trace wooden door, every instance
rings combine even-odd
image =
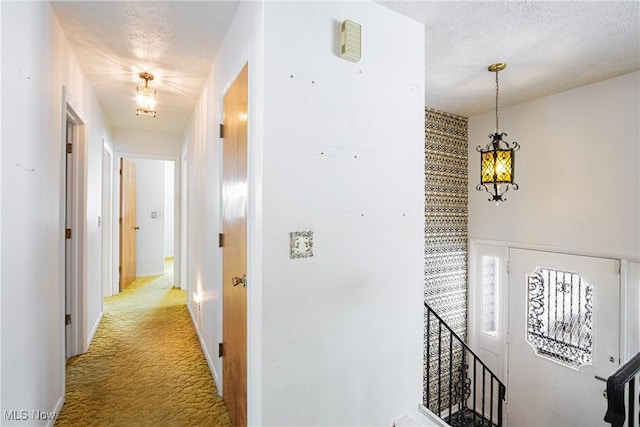
[[[619,365],[619,306],[620,284],[619,261],[609,259],[517,249],[510,249],[509,338],[507,400],[507,418],[509,426],[543,427],[578,427],[603,426],[607,403],[603,394],[607,384],[599,378],[607,378]]]
[[[136,191],[136,164],[121,157],[120,166],[120,171],[121,175],[120,184],[120,273],[119,288],[121,292],[136,279],[137,234]]]
[[[248,66],[245,66],[224,98],[223,173],[222,187],[223,205],[223,231],[224,235],[223,256],[223,329],[224,349],[223,372],[223,396],[235,426],[240,427],[247,425],[247,308],[246,293],[247,193],[247,142]]]

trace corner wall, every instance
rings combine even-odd
[[[1,348],[2,396],[0,411],[27,410],[53,411],[60,408],[64,397],[64,222],[62,162],[64,158],[62,87],[66,87],[80,113],[86,118],[84,157],[85,164],[81,199],[87,202],[79,211],[85,239],[79,242],[84,258],[84,275],[80,280],[86,284],[84,297],[86,306],[84,332],[80,339],[85,348],[100,318],[102,309],[101,266],[101,231],[98,224],[101,205],[103,139],[110,146],[110,131],[96,98],[59,26],[48,2],[1,2],[2,32],[2,231]],[[29,419],[24,425],[42,425],[47,422]],[[12,425],[14,421],[2,418],[2,425]]]
[[[263,227],[263,365],[263,425],[390,425],[396,418],[416,411],[422,399],[424,199],[424,27],[373,2],[266,2],[265,7],[265,65]],[[338,56],[339,25],[345,18],[362,24],[362,59],[357,63],[347,62]],[[289,232],[313,231],[313,258],[291,259],[289,255]]]

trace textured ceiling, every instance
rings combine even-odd
[[[640,2],[580,1],[379,1],[382,5],[425,24],[426,106],[466,116],[493,110],[495,103],[494,75],[485,69],[489,64],[506,61],[507,69],[500,73],[500,107],[514,104],[635,71],[640,69]],[[114,128],[158,131],[178,134],[182,132],[227,29],[238,5],[238,1],[50,1],[55,13],[103,107],[106,115]],[[150,87],[158,90],[158,117],[135,116],[135,86],[140,84],[139,71],[148,71],[156,76]],[[362,36],[366,42],[366,27]]]
[[[494,110],[495,106],[495,75],[486,70],[488,65],[499,62],[507,63],[507,68],[499,74],[500,86],[500,106],[511,105],[635,71],[640,70],[640,1],[599,1],[380,1],[385,6],[425,24],[426,106],[466,116]]]
[[[51,5],[99,100],[112,126],[117,129],[144,130],[177,134],[182,132],[204,83],[220,45],[238,6],[238,2],[214,1],[50,1]],[[135,115],[135,88],[142,83],[138,76],[141,71],[146,71],[154,75],[154,80],[148,85],[158,92],[157,118]]]

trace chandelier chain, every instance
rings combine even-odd
[[[498,133],[500,128],[499,127],[498,105],[499,99],[499,88],[498,75],[499,71],[495,71],[496,89],[496,100],[495,104],[496,116],[496,133]]]

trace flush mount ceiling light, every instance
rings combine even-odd
[[[475,188],[480,191],[485,190],[493,196],[487,200],[491,201],[495,201],[497,205],[501,201],[505,201],[503,195],[511,188],[518,191],[518,185],[514,181],[515,152],[521,148],[517,142],[513,142],[510,144],[502,139],[508,134],[500,132],[498,112],[499,90],[498,73],[506,68],[506,64],[502,63],[489,65],[488,71],[495,72],[496,90],[496,100],[495,104],[496,112],[496,127],[494,133],[488,136],[493,140],[484,148],[477,146],[476,149],[480,153],[481,157],[480,170],[481,168],[481,183]]]
[[[140,72],[139,77],[144,80],[144,88],[137,87],[136,115],[148,115],[156,118],[155,103],[156,105],[156,96],[157,92],[155,90],[151,90],[148,85],[149,82],[155,78],[152,74],[145,72]]]

